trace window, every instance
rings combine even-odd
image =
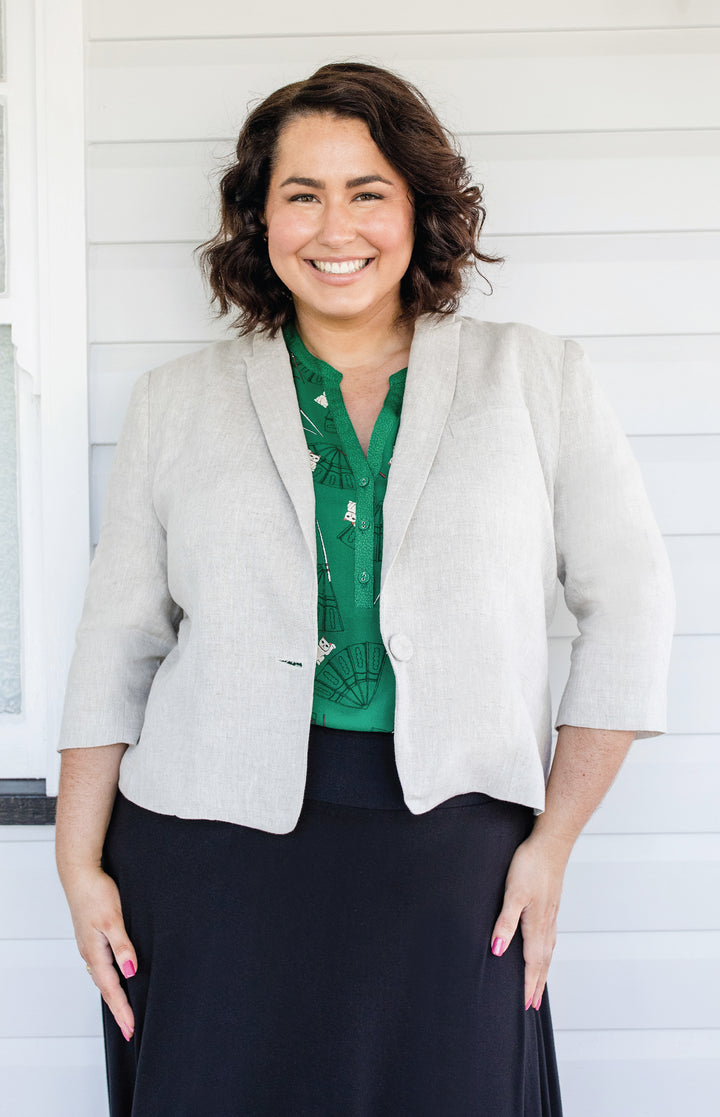
[[[0,822],[26,821],[9,817],[1,799],[31,788],[52,795],[56,789],[57,764],[55,750],[66,675],[89,562],[83,117],[83,0],[0,0],[0,114],[2,143],[0,270]],[[31,821],[44,821],[35,810]]]

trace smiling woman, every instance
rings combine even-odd
[[[249,115],[222,185],[222,227],[201,255],[221,314],[234,313],[241,336],[147,373],[137,384],[115,459],[66,701],[57,836],[58,861],[81,951],[102,994],[112,1117],[441,1117],[561,1117],[549,1002],[544,994],[565,867],[575,838],[604,793],[633,737],[661,732],[673,608],[667,561],[634,460],[578,346],[525,326],[478,322],[455,314],[466,274],[489,258],[477,244],[485,210],[462,157],[417,89],[384,69],[341,62],[272,94]],[[546,643],[559,578],[580,625],[553,758]]]

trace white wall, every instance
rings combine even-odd
[[[244,7],[228,0],[125,0],[88,0],[86,74],[92,519],[96,530],[105,478],[131,383],[142,370],[222,334],[210,320],[191,252],[213,227],[213,175],[230,149],[247,102],[331,59],[357,57],[389,65],[417,82],[462,140],[486,188],[488,246],[508,256],[489,300],[476,287],[465,309],[495,320],[520,319],[581,341],[594,360],[639,458],[674,567],[679,603],[667,738],[636,743],[624,771],[576,847],[569,870],[551,987],[567,1117],[669,1117],[716,1112],[720,1038],[716,1005],[720,1000],[720,710],[716,697],[720,665],[720,393],[717,294],[720,289],[720,6],[717,2],[523,0],[395,6],[369,0],[361,9],[328,3]],[[95,1117],[103,1112],[99,1018],[53,875],[48,832],[0,833],[0,895],[11,898],[0,916],[0,999],[17,992],[19,1008],[0,1011],[0,1065],[15,1094],[13,1115],[50,1113]],[[550,634],[554,691],[560,693],[575,624],[563,608]]]

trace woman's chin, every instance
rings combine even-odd
[[[402,308],[399,292],[377,299],[370,299],[358,292],[346,287],[329,290],[327,295],[308,298],[306,293],[293,295],[297,316],[340,324],[344,323],[350,328],[386,317],[389,323],[394,322]]]

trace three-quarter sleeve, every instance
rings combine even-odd
[[[76,646],[70,669],[59,745],[59,749],[97,746],[120,742],[136,744],[141,731],[148,693],[157,668],[176,643],[177,608],[167,588],[166,535],[152,503],[150,451],[150,373],[137,381],[115,452],[108,482],[101,533],[91,569]]]
[[[667,676],[674,620],[674,595],[667,553],[644,487],[640,470],[616,416],[595,381],[583,351],[576,342],[566,341],[555,495],[555,532],[558,576],[564,588],[565,601],[577,620],[579,635],[573,640],[570,673],[555,723],[634,732],[637,737],[651,737],[665,731]]]

